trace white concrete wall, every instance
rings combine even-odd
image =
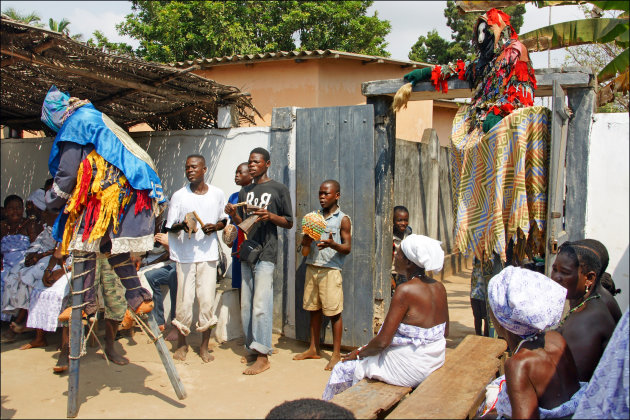
[[[226,199],[234,192],[240,189],[234,182],[234,174],[238,164],[247,161],[251,150],[256,147],[264,147],[269,149],[269,127],[264,127],[198,130],[155,132],[135,132],[130,134],[139,145],[146,149],[155,162],[158,174],[162,181],[165,195],[170,198],[174,192],[186,184],[184,169],[186,156],[198,153],[205,157],[208,168],[206,181],[224,191]],[[18,194],[24,199],[34,190],[43,186],[46,179],[50,177],[47,164],[53,138],[30,138],[28,139],[5,139],[1,141],[1,202],[7,195]],[[232,252],[220,240],[227,257]],[[230,265],[232,258],[227,258]]]
[[[53,138],[27,138],[25,139],[3,139],[0,141],[1,149],[0,157],[1,171],[0,202],[3,203],[5,197],[12,194],[16,194],[25,199],[34,191],[39,188],[43,188],[45,182],[50,176],[48,169],[48,159],[53,141]]]
[[[612,276],[618,288],[622,289],[622,293],[616,296],[622,312],[627,308],[630,294],[629,267],[629,168],[628,160],[629,152],[629,115],[625,113],[594,113],[591,129],[590,148],[588,166],[587,208],[585,232],[586,237],[600,240],[608,249],[610,260],[607,270]]]

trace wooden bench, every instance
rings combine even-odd
[[[485,387],[502,369],[503,356],[507,347],[506,341],[473,335],[468,335],[454,350],[447,351],[444,365],[433,373],[411,393],[411,388],[392,385],[369,379],[363,380],[333,398],[331,401],[352,411],[357,418],[413,418],[417,419],[432,418],[472,418],[485,396]]]

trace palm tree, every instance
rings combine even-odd
[[[51,18],[49,20],[49,29],[53,31],[63,33],[67,35],[69,35],[69,31],[68,27],[70,23],[70,21],[65,18],[62,18],[62,20],[58,22]]]
[[[42,25],[40,22],[41,18],[36,12],[32,12],[28,14],[22,14],[12,7],[11,7],[1,12],[6,15],[10,18],[16,21],[30,25],[41,27]]]

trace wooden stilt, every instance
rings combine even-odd
[[[136,319],[139,326],[144,330],[148,327],[151,331],[145,331],[150,339],[154,340],[155,345],[170,381],[179,400],[183,400],[187,397],[187,393],[176,369],[169,351],[156,323],[153,312],[148,312],[148,326],[144,324],[134,312],[130,310],[132,314]],[[153,339],[157,336],[157,340]]]
[[[83,326],[82,321],[82,313],[83,293],[79,293],[71,295],[73,309],[71,315],[69,371],[67,414],[68,419],[77,417],[79,407],[78,402],[79,380],[79,376],[82,330]],[[83,283],[84,275],[76,277],[74,276],[77,272],[81,273],[86,264],[77,264],[81,269],[77,270],[76,264],[73,268],[72,290],[80,292],[83,288]]]

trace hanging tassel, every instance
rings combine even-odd
[[[396,112],[400,111],[401,109],[406,108],[413,88],[413,83],[406,83],[398,89],[394,97],[392,105],[392,109]]]
[[[135,215],[136,215],[146,209],[149,210],[151,209],[149,196],[148,195],[148,190],[135,190],[136,194],[136,200],[134,209]]]
[[[67,205],[66,209],[68,213],[72,213],[74,211],[80,211],[81,207],[87,200],[87,196],[92,176],[92,168],[89,159],[85,158],[79,166],[77,177],[78,184],[75,186],[73,194]]]
[[[82,241],[84,242],[89,239],[92,230],[98,218],[100,211],[101,203],[99,198],[100,194],[96,195],[92,195],[86,207],[84,228],[82,236]]]

